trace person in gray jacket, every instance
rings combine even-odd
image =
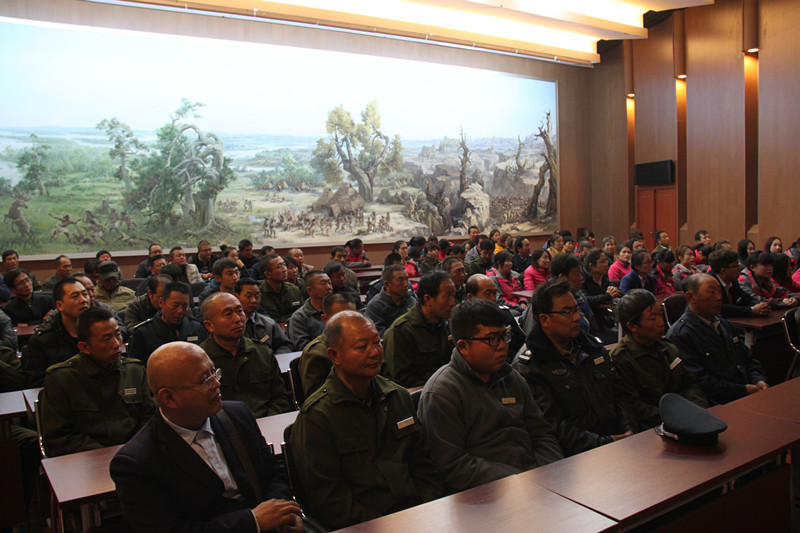
[[[418,408],[418,415],[426,434],[426,439],[433,459],[443,474],[447,485],[451,490],[460,491],[562,459],[563,453],[551,428],[536,403],[524,378],[505,361],[511,335],[503,314],[495,303],[481,298],[471,298],[457,307],[451,316],[450,327],[456,345],[449,364],[437,370],[424,386]]]
[[[270,317],[260,307],[261,297],[259,282],[250,278],[241,278],[235,285],[234,294],[242,304],[246,317],[245,336],[258,343],[268,345],[275,354],[289,353],[295,350],[292,342],[277,322]]]
[[[404,266],[399,264],[386,265],[382,272],[383,289],[373,298],[368,302],[364,314],[372,320],[381,336],[394,322],[398,318],[410,310],[416,302],[416,298],[408,290],[408,274]]]

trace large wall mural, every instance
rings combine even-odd
[[[367,242],[419,235],[464,235],[470,224],[515,232],[551,232],[557,225],[558,156],[556,82],[461,67],[307,49],[0,19],[0,213],[0,242],[25,254],[146,248],[148,243],[195,245],[198,239],[234,243],[243,237],[269,244],[341,242],[357,235]]]

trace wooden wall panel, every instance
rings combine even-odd
[[[673,66],[673,26],[671,18],[649,30],[649,37],[645,40],[633,41],[633,55],[636,113],[635,121],[636,129],[635,164],[666,160],[677,160],[677,114],[674,71]],[[640,227],[644,232],[650,229]]]
[[[798,129],[800,125],[800,58],[800,33],[797,28],[800,17],[800,3],[795,0],[761,0],[761,27],[759,61],[759,233],[754,239],[759,247],[769,235],[781,236],[785,247],[800,235],[800,222],[797,217],[800,203],[800,144],[798,140]]]
[[[736,242],[745,235],[745,163],[743,54],[741,50],[741,2],[737,0],[717,0],[714,6],[686,10],[687,70],[687,189],[688,232],[691,236],[698,229],[708,229],[714,240],[727,239]]]
[[[592,217],[590,226],[599,242],[603,236],[614,235],[622,243],[628,235],[630,223],[634,218],[628,197],[633,195],[633,187],[628,174],[626,100],[623,71],[623,47],[619,46],[604,53],[601,64],[596,66],[591,73],[589,114],[591,137],[591,185]]]

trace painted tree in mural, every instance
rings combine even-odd
[[[215,205],[217,196],[234,177],[230,166],[231,158],[224,158],[224,145],[216,134],[204,132],[194,124],[185,122],[187,118],[199,118],[197,110],[204,105],[183,99],[182,104],[168,122],[158,130],[157,139],[148,157],[142,160],[141,165],[137,167],[136,186],[127,196],[129,204],[144,209],[156,218],[156,223],[162,223],[171,216],[174,206],[180,205],[184,221],[190,224],[198,233],[224,224],[215,218]]]
[[[136,157],[138,154],[147,150],[146,146],[137,139],[128,125],[120,121],[116,118],[105,119],[98,123],[96,128],[105,131],[113,145],[109,153],[112,158],[119,159],[120,165],[115,175],[119,179],[124,183],[126,191],[130,191],[132,187],[130,176],[129,159]]]
[[[318,140],[311,162],[312,167],[321,173],[330,184],[339,184],[342,179],[342,168],[356,182],[360,196],[367,202],[373,202],[375,179],[393,170],[400,170],[402,166],[402,145],[398,134],[392,140],[380,130],[380,117],[377,101],[371,101],[361,113],[361,122],[356,124],[349,113],[341,105],[329,112],[325,130],[331,137]]]
[[[463,193],[467,187],[467,171],[470,160],[471,150],[468,148],[466,140],[466,135],[462,127],[460,131],[459,156],[460,163],[459,180],[459,194]]]
[[[23,173],[23,177],[21,183],[21,188],[25,190],[33,190],[38,189],[40,196],[47,196],[49,194],[45,185],[45,180],[48,169],[47,162],[50,146],[40,142],[37,135],[31,133],[30,138],[31,146],[27,148],[22,152],[17,161],[17,166]]]
[[[557,149],[554,144],[552,138],[552,127],[551,112],[546,113],[546,130],[544,125],[540,125],[535,136],[542,139],[546,148],[546,153],[544,154],[545,162],[539,167],[539,179],[535,187],[531,198],[526,210],[525,216],[531,219],[544,218],[555,214],[557,209],[558,158],[557,157]],[[546,177],[548,186],[548,197],[544,209],[540,215],[539,211],[539,197],[544,186]]]

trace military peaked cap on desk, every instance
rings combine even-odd
[[[720,418],[679,395],[672,393],[667,393],[662,396],[659,403],[660,412],[663,423],[653,429],[661,437],[670,438],[682,443],[700,445],[715,445],[718,440],[718,434],[727,429],[727,424]]]

